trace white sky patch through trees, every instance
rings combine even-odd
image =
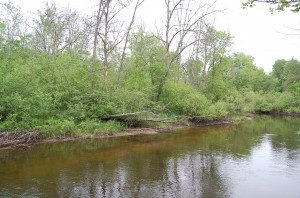
[[[218,0],[217,5],[217,9],[224,10],[224,12],[216,14],[215,19],[215,26],[217,30],[228,31],[234,38],[234,45],[231,52],[243,52],[254,57],[256,65],[263,68],[267,72],[271,72],[273,63],[278,59],[284,59],[288,60],[292,58],[300,59],[300,13],[293,13],[289,11],[270,13],[268,7],[263,4],[258,4],[255,8],[242,9],[242,2],[245,0]],[[156,32],[156,27],[161,26],[161,18],[164,12],[164,0],[145,0],[144,4],[139,8],[137,15],[136,23],[144,25],[147,31]],[[67,7],[78,11],[83,14],[92,14],[96,8],[93,6],[97,5],[97,0],[51,0],[50,2],[55,2],[60,7]],[[14,5],[18,5],[23,13],[29,12],[36,13],[37,9],[42,10],[46,1],[40,0],[10,0]],[[290,36],[285,34],[297,33],[290,28],[299,29],[299,35]],[[8,2],[5,0],[0,0],[1,3]]]

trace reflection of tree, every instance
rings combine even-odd
[[[204,163],[206,168],[203,168],[201,173],[202,177],[202,181],[203,185],[202,190],[202,196],[203,198],[214,197],[229,197],[229,195],[228,184],[226,184],[226,180],[222,176],[222,174],[220,170],[220,164],[222,163],[220,158],[218,159],[215,157],[213,153],[207,153],[205,154],[204,155]]]
[[[113,163],[108,163],[104,162],[99,164],[85,163],[79,168],[73,171],[61,172],[57,180],[57,197],[63,197],[67,196],[76,197],[121,197],[125,196],[134,197],[179,197],[188,196],[219,197],[227,193],[227,188],[219,170],[220,163],[220,158],[214,156],[211,151],[205,151],[189,153],[182,155],[173,155],[169,152],[164,152],[156,149],[152,152],[139,154],[135,156],[128,156],[125,158],[119,158]]]
[[[270,139],[274,153],[274,157],[281,160],[280,161],[280,162],[285,164],[290,167],[293,168],[294,165],[299,163],[300,144],[299,143],[300,135],[296,132],[300,130],[299,125],[299,119],[295,118],[285,117],[277,120],[279,120],[280,121],[274,123],[272,127],[270,127],[274,130],[273,133],[274,135],[270,136]]]
[[[296,122],[299,122],[299,119],[293,118],[282,118],[284,119],[280,119],[280,121],[274,123],[272,127],[268,126],[274,130],[273,133],[274,134],[271,139],[272,141],[272,145],[274,149],[280,149],[285,148],[290,151],[292,151],[296,150],[300,148],[299,141],[299,136],[296,132],[300,130],[299,125],[296,124]]]
[[[227,193],[228,189],[224,179],[219,169],[221,163],[220,159],[216,156],[210,151],[200,151],[198,152],[184,155],[177,158],[170,159],[169,163],[168,172],[168,178],[171,184],[164,191],[174,194],[169,194],[169,197],[195,197],[199,196],[204,197],[224,197]]]

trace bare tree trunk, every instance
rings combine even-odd
[[[172,40],[170,40],[170,32],[172,28],[171,21],[173,19],[173,15],[177,8],[183,0],[179,0],[171,9],[171,2],[175,2],[170,0],[165,0],[166,10],[166,19],[165,40],[163,40],[163,41],[165,45],[164,68],[165,66],[166,72],[166,73],[162,79],[160,81],[158,88],[158,92],[156,98],[157,101],[159,101],[161,95],[163,90],[163,87],[165,83],[166,79],[169,75],[169,71],[172,63],[170,61],[170,46],[172,42]]]
[[[133,13],[130,23],[127,29],[125,40],[124,46],[123,47],[122,54],[120,62],[120,65],[118,73],[118,78],[116,88],[117,90],[120,84],[120,80],[124,65],[125,55],[125,54],[127,47],[130,31],[131,31],[133,23],[134,23],[135,18],[138,7],[145,1],[143,0],[137,0]]]
[[[103,63],[104,71],[104,87],[107,88],[108,82],[108,50],[108,25],[109,21],[108,17],[109,13],[109,5],[111,1],[112,0],[108,0],[106,3],[105,7],[104,16],[104,34],[103,41],[104,59]]]
[[[217,11],[212,9],[215,2],[204,3],[200,1],[188,0],[187,1],[181,0],[165,0],[166,10],[167,8],[165,26],[165,38],[160,40],[164,43],[165,49],[165,56],[164,65],[166,70],[164,77],[159,84],[157,96],[157,101],[159,100],[163,90],[166,81],[170,74],[171,69],[173,68],[176,61],[180,61],[181,56],[183,51],[197,42],[199,40],[196,38],[190,40],[188,35],[189,35],[197,30],[197,24],[205,19],[209,15]],[[170,48],[171,46],[175,48],[175,52],[171,54]]]
[[[98,41],[101,41],[101,48],[102,46],[101,54],[103,69],[104,80],[103,82],[105,89],[108,85],[109,67],[109,63],[111,55],[121,42],[122,41],[121,34],[120,26],[118,19],[119,13],[128,5],[120,0],[100,0],[99,8],[97,14],[96,26],[94,38],[93,55],[94,61],[97,57],[97,53]]]
[[[103,14],[103,0],[100,0],[99,4],[99,8],[98,9],[96,21],[94,33],[93,49],[93,53],[92,58],[95,62],[97,55],[97,51],[98,41],[99,29]]]

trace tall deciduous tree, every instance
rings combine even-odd
[[[76,12],[68,10],[59,10],[53,2],[50,6],[47,2],[43,11],[38,11],[38,19],[34,19],[34,34],[33,43],[35,43],[35,48],[40,51],[50,54],[58,54],[64,51],[64,50],[68,50],[70,53],[77,48],[77,50],[82,50],[83,46],[76,45],[80,39],[85,40],[81,37],[84,35],[82,30],[83,28],[79,21],[80,21],[80,17]]]
[[[272,71],[272,76],[276,78],[278,80],[279,86],[279,91],[283,91],[283,83],[286,79],[286,65],[287,61],[283,59],[279,60],[276,60],[273,66]]]
[[[73,52],[86,53],[89,47],[88,45],[89,43],[89,37],[86,26],[85,25],[82,21],[82,18],[78,13],[71,10],[65,10],[64,14],[65,26],[65,44],[68,51],[72,56]]]
[[[233,38],[229,33],[222,31],[218,31],[216,30],[212,27],[208,27],[206,31],[204,32],[199,44],[200,50],[198,50],[200,54],[201,60],[203,61],[204,65],[202,74],[204,78],[205,77],[207,72],[210,71],[215,68],[220,64],[222,60],[229,51],[232,44],[232,40]]]
[[[35,46],[37,50],[42,51],[49,54],[55,54],[62,49],[64,35],[65,23],[63,20],[63,16],[59,12],[55,4],[54,3],[50,5],[47,2],[45,5],[45,9],[42,11],[38,11],[39,18],[34,21],[35,36],[34,34],[34,36]]]
[[[161,81],[164,77],[165,72],[164,63],[164,46],[158,41],[154,35],[145,32],[144,28],[140,28],[137,32],[133,33],[130,37],[130,46],[132,65],[136,68],[144,68],[148,73],[151,79],[151,86],[153,87],[153,91],[152,96],[155,100],[157,95],[157,91]]]
[[[208,16],[218,11],[214,7],[215,1],[206,1],[208,2],[193,0],[165,0],[165,7],[166,9],[164,23],[164,35],[159,39],[163,42],[165,49],[165,55],[164,66],[166,69],[164,76],[160,83],[157,96],[158,101],[160,97],[167,78],[169,77],[171,69],[176,65],[175,62],[180,62],[182,54],[184,51],[195,43],[196,43],[198,38],[193,37],[191,34],[199,28],[198,23],[206,21]]]
[[[96,60],[99,55],[99,50],[103,52],[105,57],[105,53],[109,53],[108,51],[116,47],[116,43],[120,40],[117,40],[120,35],[120,31],[119,31],[123,24],[119,20],[119,16],[121,11],[129,5],[128,0],[99,0],[98,2],[96,15],[94,17],[93,21],[89,25],[94,28],[93,33],[94,38],[93,39],[93,59]]]
[[[95,28],[93,35],[94,35],[93,42],[93,59],[97,61],[97,57],[99,57],[103,65],[104,75],[104,86],[106,87],[108,83],[108,79],[109,63],[111,59],[113,54],[117,50],[121,54],[120,62],[118,70],[118,74],[117,87],[118,87],[124,64],[125,55],[127,47],[128,40],[135,18],[136,13],[138,8],[145,0],[137,0],[134,7],[132,16],[130,21],[125,31],[123,28],[125,21],[121,19],[121,11],[130,6],[130,1],[126,0],[100,0],[98,6],[97,12],[94,23],[91,25]],[[124,44],[122,48],[121,53],[118,49],[121,43]]]
[[[7,43],[7,47],[9,47],[16,41],[21,41],[25,35],[25,26],[23,22],[23,17],[20,11],[20,8],[16,6],[10,1],[6,3],[0,3],[0,22],[2,23],[3,29],[2,28],[3,35],[2,35],[4,39],[5,39]]]
[[[297,59],[293,59],[289,61],[288,61],[285,66],[286,66],[286,79],[283,85],[284,86],[284,90],[294,92],[299,94],[300,92],[300,61],[296,60]]]
[[[125,33],[125,37],[124,44],[122,51],[121,58],[119,66],[118,72],[117,89],[119,85],[120,84],[120,80],[124,65],[124,62],[126,53],[127,45],[129,41],[129,36],[131,32],[132,27],[135,19],[138,7],[145,1],[143,0],[137,0],[135,6],[134,5],[134,10],[130,21],[126,31]]]

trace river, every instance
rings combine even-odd
[[[300,198],[300,118],[259,116],[252,120],[237,124],[198,127],[175,130],[171,132],[152,135],[142,135],[72,142],[40,144],[28,149],[6,150],[0,151],[0,197],[144,197],[206,197],[212,198],[216,197],[251,198],[265,197],[280,198],[284,197],[295,198]]]

